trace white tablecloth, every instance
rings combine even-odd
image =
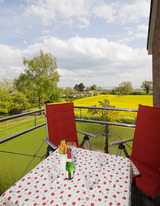
[[[61,206],[66,205],[70,206],[74,205],[83,206],[103,206],[101,205],[110,206],[129,206],[131,203],[131,192],[132,172],[131,163],[129,159],[99,152],[91,151],[83,149],[73,148],[72,151],[72,157],[75,169],[74,178],[71,180],[65,180],[65,171],[60,171],[60,155],[57,150],[25,176],[5,192],[0,198],[0,205],[4,202],[8,205],[17,205],[21,206],[23,205],[27,206],[46,205]]]

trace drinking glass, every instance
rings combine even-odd
[[[108,162],[107,157],[103,156],[105,155],[100,153],[97,157],[97,163],[99,167],[100,172],[104,166],[105,167],[106,167]]]
[[[76,147],[76,143],[74,142],[68,142],[68,148],[71,148]]]
[[[49,185],[50,185],[56,180],[59,175],[60,177],[60,172],[61,174],[60,169],[60,168],[56,166],[54,167],[49,170],[48,171],[47,176],[48,174]]]
[[[88,192],[89,194],[91,189],[92,191],[96,186],[97,188],[97,186],[99,182],[98,179],[99,181],[99,177],[97,173],[97,170],[92,170],[92,172],[90,173],[85,174],[84,178],[85,176],[85,184]]]

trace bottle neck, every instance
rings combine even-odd
[[[71,159],[71,148],[67,148],[67,159]]]

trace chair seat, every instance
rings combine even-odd
[[[153,200],[156,196],[157,196],[160,190],[160,171],[150,167],[133,158],[134,157],[130,157],[130,159],[136,166],[140,173],[141,174],[133,178],[133,185],[134,185],[143,191],[147,194],[151,196]]]

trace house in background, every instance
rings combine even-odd
[[[147,51],[148,50],[148,55],[152,54],[152,70],[153,88],[153,106],[158,107],[160,107],[160,0],[151,0],[150,11],[149,23],[148,30]]]

